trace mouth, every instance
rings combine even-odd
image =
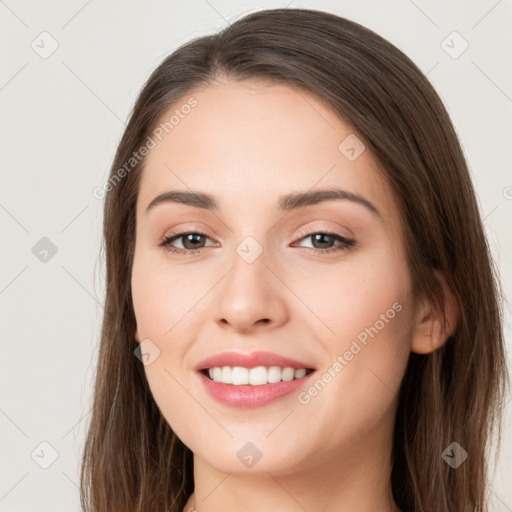
[[[238,366],[216,366],[200,370],[201,373],[210,380],[218,383],[239,386],[245,385],[254,386],[260,386],[268,384],[276,384],[282,382],[288,382],[302,379],[314,371],[312,368],[300,368],[273,366],[268,367],[260,366],[249,368]]]
[[[267,352],[240,353],[232,351],[218,354],[207,359],[198,364],[195,369],[206,392],[214,399],[224,405],[237,408],[249,408],[260,407],[291,395],[306,386],[316,369],[309,364],[273,353]]]

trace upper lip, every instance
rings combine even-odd
[[[234,367],[242,367],[251,368],[259,366],[271,367],[269,366],[290,367],[296,369],[314,369],[311,365],[275,353],[259,351],[250,353],[232,352],[223,352],[210,357],[202,361],[196,365],[195,370],[199,371],[210,368],[227,366]]]

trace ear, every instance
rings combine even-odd
[[[432,352],[441,347],[455,331],[459,316],[459,310],[457,304],[453,295],[446,283],[444,276],[438,270],[434,272],[442,288],[444,316],[442,310],[439,310],[432,304],[425,299],[418,306],[416,314],[416,324],[413,335],[411,347],[411,351],[420,354],[427,354]],[[444,315],[447,319],[445,324]]]
[[[135,332],[134,337],[137,342],[138,343],[140,344],[141,343],[139,334],[137,328],[136,328]]]

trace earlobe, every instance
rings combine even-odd
[[[458,307],[455,298],[447,285],[443,275],[435,270],[434,272],[441,286],[443,294],[443,306],[444,312],[439,310],[425,299],[418,308],[416,324],[411,345],[411,351],[420,354],[428,354],[440,348],[455,331],[459,314]]]

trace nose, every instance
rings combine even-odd
[[[268,262],[264,251],[255,261],[249,263],[235,253],[231,268],[218,287],[215,299],[215,320],[223,330],[229,328],[239,333],[247,333],[257,330],[272,330],[287,322],[289,315],[283,283],[276,275],[276,270],[267,266]]]

